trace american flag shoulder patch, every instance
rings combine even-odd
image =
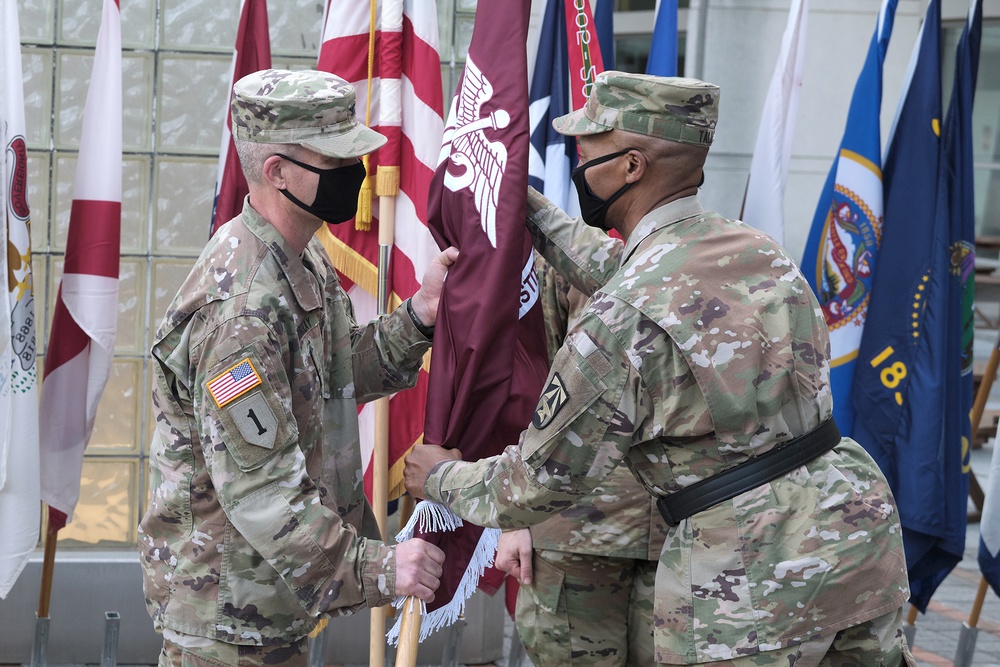
[[[206,386],[210,394],[220,408],[246,393],[263,382],[261,378],[248,357],[242,360],[208,382]]]

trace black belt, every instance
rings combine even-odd
[[[722,502],[769,482],[790,472],[827,452],[840,442],[841,436],[834,419],[830,418],[815,429],[730,469],[695,483],[681,490],[657,499],[657,506],[668,526],[676,526],[683,520]]]

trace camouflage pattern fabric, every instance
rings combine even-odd
[[[238,644],[283,645],[305,636],[324,614],[344,614],[392,600],[395,586],[394,549],[377,540],[378,528],[364,494],[356,405],[415,384],[421,359],[430,344],[403,309],[361,327],[355,323],[352,308],[321,245],[314,238],[299,257],[275,229],[245,201],[242,215],[223,226],[212,238],[169,308],[155,338],[152,353],[156,383],[152,394],[156,426],[150,453],[151,502],[138,530],[147,607],[156,628]]]
[[[740,658],[713,663],[713,667],[773,667],[777,665],[787,665],[797,667],[918,667],[905,641],[902,625],[902,609],[881,616],[850,627],[833,635],[818,637],[787,648]]]
[[[311,70],[287,70],[267,69],[250,74],[240,79],[234,86],[231,104],[232,129],[235,139],[269,144],[299,144],[322,154],[339,158],[356,157],[370,153],[386,143],[387,138],[359,122],[356,117],[356,94],[352,84],[333,74]]]
[[[610,70],[597,75],[584,107],[553,120],[553,127],[561,134],[576,136],[598,134],[616,129],[672,141],[709,147],[713,140],[718,118],[719,87],[696,79],[677,77],[664,77],[627,73]]]
[[[535,549],[533,585],[520,587],[515,617],[520,638],[534,667],[563,667],[571,664],[575,667],[647,667],[655,662],[653,655],[653,608],[656,561],[600,556]]]
[[[426,494],[476,524],[509,528],[528,526],[560,510],[594,488],[623,461],[652,495],[665,495],[727,469],[817,427],[831,415],[828,332],[816,300],[797,267],[771,238],[749,227],[703,210],[694,196],[659,207],[640,220],[621,253],[621,269],[594,296],[557,355],[531,426],[501,455],[477,462],[447,461],[435,467],[426,484]],[[847,437],[831,451],[788,474],[683,521],[667,535],[656,574],[654,644],[658,664],[698,664],[763,654],[831,635],[899,609],[909,596],[897,510],[884,477],[863,449]],[[539,249],[551,263],[601,264],[609,258],[571,251],[578,225],[551,208],[528,219]]]
[[[594,491],[540,524],[531,527],[533,548],[627,559],[657,560],[668,529],[655,506],[655,500],[636,480],[626,467],[622,466],[611,473]],[[575,321],[586,304],[588,296],[574,287],[550,264],[536,253],[536,273],[550,359],[550,363],[561,346],[570,324]],[[588,242],[602,245],[609,236],[588,226],[594,238]],[[593,279],[605,282],[615,273],[609,262],[607,276],[593,275]]]
[[[308,660],[307,644],[305,639],[286,645],[261,647],[240,645],[214,641],[206,646],[186,647],[165,639],[156,667],[306,667]]]

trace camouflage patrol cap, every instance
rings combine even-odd
[[[298,144],[324,155],[339,158],[356,157],[372,152],[387,141],[386,137],[357,121],[355,110],[355,90],[352,84],[333,74],[312,70],[287,70],[267,69],[250,74],[240,79],[234,86],[231,106],[232,126],[235,139],[261,143]]]
[[[712,143],[718,118],[719,86],[691,78],[663,77],[614,71],[606,71],[596,76],[585,107],[553,120],[553,126],[559,133],[572,136],[598,134],[616,129],[672,141],[707,146]]]

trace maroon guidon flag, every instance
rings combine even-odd
[[[223,126],[219,165],[210,230],[211,234],[242,211],[244,199],[248,193],[248,186],[237,156],[232,135],[230,106],[233,85],[244,76],[263,69],[271,69],[271,57],[266,0],[241,0],[240,18],[233,57],[231,63],[229,80],[230,90],[222,116]]]
[[[438,309],[425,422],[425,441],[461,450],[466,461],[500,454],[506,446],[516,442],[530,421],[547,375],[547,356],[531,239],[525,225],[529,148],[529,117],[526,46],[530,1],[480,2],[465,68],[446,123],[440,160],[430,189],[428,224],[440,247],[457,246],[461,256],[450,269]],[[446,552],[448,566],[429,612],[453,602],[456,592],[467,593],[466,566],[479,544],[484,529],[466,524],[456,531],[426,535]],[[495,589],[503,574],[487,572],[479,587]],[[429,614],[423,624],[433,625]]]

